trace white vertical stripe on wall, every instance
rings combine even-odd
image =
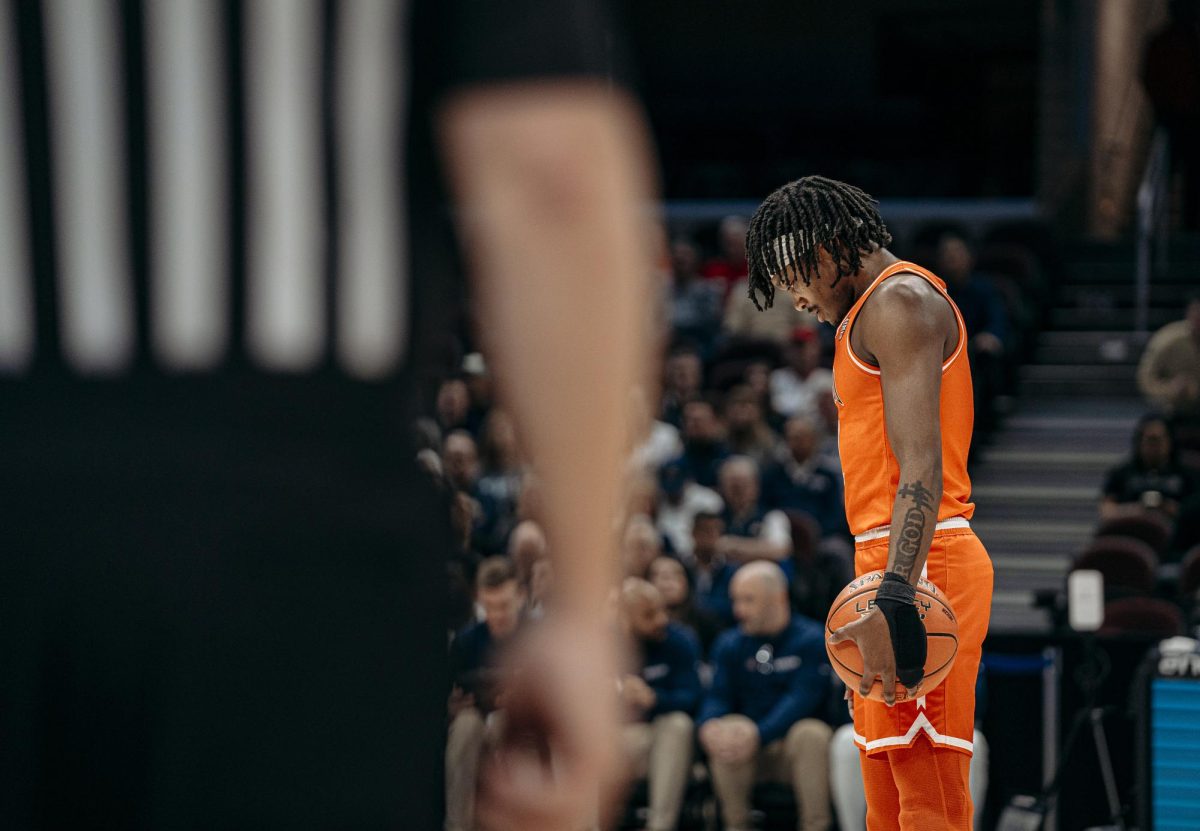
[[[229,255],[226,131],[222,61],[219,38],[219,5],[211,0],[151,0],[145,4],[149,146],[151,151],[151,325],[154,349],[165,366],[181,370],[201,370],[215,365],[223,356],[229,332]]]
[[[23,178],[23,138],[19,91],[17,44],[8,10],[0,11],[0,372],[13,372],[22,370],[32,358],[34,327],[32,278],[28,238],[29,227]]]
[[[319,361],[325,337],[324,298],[322,283],[324,241],[322,223],[322,171],[320,149],[320,59],[319,6],[314,0],[250,0],[246,5],[245,75],[248,113],[249,247],[247,282],[247,345],[254,359],[267,368],[284,371],[304,371]]]
[[[57,252],[61,329],[65,357],[82,373],[108,373],[120,370],[130,359],[133,343],[133,310],[130,268],[121,75],[118,61],[117,10],[112,0],[47,0],[44,4],[49,82]]]
[[[362,0],[339,5],[336,81],[337,123],[338,220],[337,344],[340,361],[349,373],[365,378],[381,377],[396,367],[407,343],[408,300],[406,243],[401,194],[403,159],[401,106],[406,87],[400,44],[402,5],[394,0]]]

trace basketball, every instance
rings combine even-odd
[[[838,629],[860,618],[873,608],[876,591],[885,572],[877,570],[865,574],[850,582],[834,600],[826,621],[826,647],[833,669],[847,686],[857,692],[862,678],[863,662],[857,646],[852,640],[830,645],[827,637]],[[919,579],[916,586],[916,603],[928,637],[925,673],[920,689],[920,695],[925,695],[939,685],[951,670],[957,651],[957,618],[942,594],[934,584],[924,579]],[[882,684],[877,677],[867,697],[873,700],[883,701]],[[895,702],[909,701],[908,691],[897,679]]]

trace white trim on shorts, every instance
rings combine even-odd
[[[854,537],[855,543],[862,543],[886,537],[890,535],[890,524],[870,529]],[[936,522],[935,531],[956,528],[969,528],[970,524],[966,518],[959,516]]]
[[[905,735],[888,737],[869,741],[855,731],[853,736],[854,741],[859,747],[868,752],[877,749],[898,746],[907,746],[915,740],[918,730],[924,730],[931,741],[936,744],[952,747],[973,753],[973,741],[963,739],[942,734],[936,730],[923,712],[919,712],[916,718]]]

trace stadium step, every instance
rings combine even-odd
[[[1082,308],[1132,308],[1136,301],[1136,287],[1133,281],[1127,280],[1117,283],[1084,283],[1063,285],[1058,291],[1058,306]],[[1151,306],[1172,307],[1181,310],[1189,291],[1195,288],[1196,276],[1193,270],[1190,280],[1152,282],[1149,287],[1148,301]]]
[[[996,576],[990,629],[994,632],[1046,632],[1051,624],[1048,611],[1033,605],[1039,593],[1061,590],[1072,561],[1095,533],[1102,486],[1107,471],[1129,456],[1133,425],[1146,408],[1136,387],[1136,367],[1150,333],[1182,317],[1184,297],[1200,283],[1200,235],[1175,235],[1169,240],[1166,265],[1151,277],[1146,333],[1135,332],[1136,249],[1132,242],[1081,242],[1067,249],[1064,268],[1057,274],[1046,329],[1037,335],[1030,364],[1020,367],[1016,409],[984,449],[972,470],[976,513],[972,525],[992,555]]]
[[[1085,364],[1136,365],[1148,336],[1130,332],[1085,330],[1081,331],[1061,331],[1044,333],[1038,338],[1034,354],[1034,364]]]
[[[1131,377],[1124,381],[1099,380],[1083,378],[1043,379],[1036,378],[1023,380],[1021,384],[1021,394],[1028,397],[1055,396],[1069,395],[1079,397],[1123,396],[1132,399],[1138,399],[1139,395],[1134,379]]]
[[[1069,286],[1096,284],[1112,287],[1131,286],[1135,284],[1137,271],[1135,258],[1127,260],[1075,262],[1064,268],[1063,279],[1060,285]],[[1179,252],[1180,256],[1152,274],[1150,282],[1152,287],[1161,285],[1172,286],[1194,284],[1196,279],[1195,264],[1200,258],[1188,252]]]
[[[1060,306],[1051,309],[1050,320],[1051,327],[1056,330],[1081,330],[1120,329],[1132,331],[1135,324],[1135,310],[1131,308],[1085,308]],[[1182,318],[1182,309],[1180,305],[1152,306],[1147,309],[1147,325],[1151,331],[1156,330],[1169,323]]]
[[[971,524],[991,554],[996,575],[990,630],[997,633],[1046,632],[1051,624],[1048,611],[1034,606],[1037,595],[1062,589],[1073,557],[1086,546],[1096,528],[1101,488],[1106,472],[1127,456],[1132,426],[1142,409],[1138,400],[1104,395],[1076,397],[1025,395],[1018,403],[1018,412],[1008,418],[972,472],[976,513]]]

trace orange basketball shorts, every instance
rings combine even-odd
[[[853,702],[855,743],[870,756],[896,749],[912,747],[918,735],[924,735],[934,748],[950,749],[971,755],[973,746],[975,690],[983,643],[989,623],[993,580],[993,567],[986,549],[968,526],[938,530],[933,536],[924,576],[938,587],[954,611],[958,622],[958,646],[953,668],[942,683],[924,696],[889,707],[883,703],[864,699],[855,692]],[[887,567],[888,541],[887,536],[855,545],[855,568],[858,575]]]

